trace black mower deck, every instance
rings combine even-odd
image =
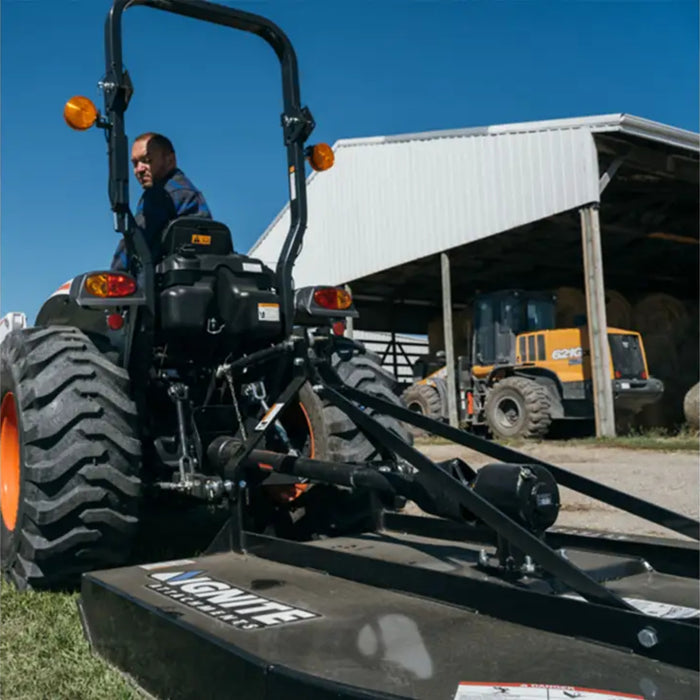
[[[697,620],[673,621],[613,610],[569,597],[556,597],[497,581],[473,566],[480,546],[395,531],[346,537],[301,544],[248,534],[248,554],[226,552],[175,562],[130,567],[84,575],[80,607],[87,634],[97,652],[130,674],[141,687],[161,698],[354,698],[369,697],[444,698],[513,697],[514,689],[498,695],[495,688],[516,684],[561,686],[569,690],[532,688],[530,698],[652,698],[656,700],[697,700],[699,675],[688,658],[683,668],[643,656],[636,634],[650,627],[662,648],[667,624],[681,624],[697,637]],[[698,590],[685,578],[649,570],[636,558],[571,549],[567,555],[595,579],[618,578],[610,587],[622,595],[666,602],[663,615],[698,607]],[[546,611],[562,623],[559,632],[533,627],[531,618]],[[597,630],[626,645],[585,641],[600,626],[611,625],[617,630]],[[668,648],[658,654],[681,657],[685,650]],[[557,628],[556,619],[545,622],[544,627]],[[598,695],[580,689],[598,689]]]

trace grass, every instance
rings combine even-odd
[[[0,697],[9,700],[134,700],[144,697],[124,680],[121,675],[92,653],[83,635],[76,604],[77,594],[37,592],[19,593],[4,580],[0,587]]]

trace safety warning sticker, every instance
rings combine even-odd
[[[570,686],[539,684],[497,683],[479,683],[461,682],[453,700],[493,700],[497,698],[505,700],[644,700],[642,695],[599,690]]]
[[[676,605],[655,601],[624,597],[623,600],[634,607],[641,612],[648,616],[667,619],[689,619],[700,618],[700,610],[693,608],[680,605]],[[585,599],[577,594],[564,594],[564,597],[580,600]]]
[[[265,430],[268,424],[273,421],[279,412],[284,406],[284,403],[275,403],[265,414],[255,428],[256,431],[260,431]]]
[[[276,322],[280,320],[280,313],[279,304],[275,303],[258,303],[258,319],[261,321],[269,321]]]

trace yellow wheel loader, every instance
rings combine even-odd
[[[504,290],[477,296],[474,301],[473,326],[470,353],[457,359],[458,411],[460,423],[465,428],[486,427],[495,437],[544,437],[554,421],[592,419],[594,415],[588,327],[583,322],[577,327],[555,328],[555,294],[517,290]],[[646,405],[659,399],[663,392],[663,382],[650,376],[641,336],[635,331],[607,328],[611,359],[609,371],[613,389],[616,416],[619,421],[626,421]],[[434,371],[429,362],[416,363],[414,370],[417,381],[402,394],[409,408],[431,418],[446,420],[448,413],[447,371],[444,365]]]

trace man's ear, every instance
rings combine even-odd
[[[172,170],[172,169],[176,168],[176,154],[173,152],[167,155],[167,158],[168,170]]]

